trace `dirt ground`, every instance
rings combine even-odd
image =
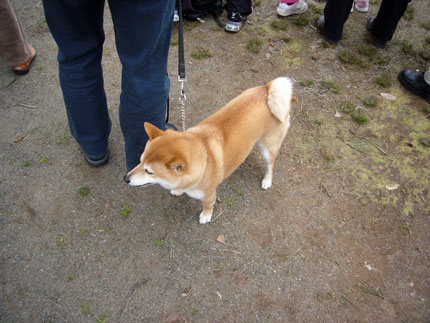
[[[41,1],[16,1],[12,3],[38,55],[30,73],[23,77],[14,76],[9,67],[0,62],[0,158],[2,166],[0,172],[0,322],[430,322],[430,135],[429,104],[403,90],[395,77],[404,68],[425,70],[430,64],[430,6],[428,0],[414,0],[386,49],[373,49],[364,26],[367,18],[376,15],[380,1],[372,1],[368,14],[352,12],[345,26],[343,40],[336,46],[326,46],[314,27],[314,20],[322,11],[325,3],[308,0],[309,10],[304,15],[280,19],[275,15],[277,0],[255,1],[254,12],[238,34],[227,34],[210,18],[185,25],[187,127],[195,124],[218,109],[242,91],[284,74],[295,80],[294,91],[300,102],[294,109],[291,127],[276,163],[274,185],[267,192],[259,189],[265,165],[258,152],[253,152],[241,167],[219,187],[213,223],[199,225],[200,202],[186,196],[174,197],[160,187],[138,189],[127,186],[122,179],[126,171],[122,139],[118,118],[121,66],[116,52],[110,14],[106,6],[106,40],[103,59],[106,89],[113,126],[110,143],[111,157],[109,164],[99,169],[89,167],[69,132],[57,73],[56,46],[45,23]],[[177,29],[175,25],[169,63],[171,79],[171,121],[180,126],[177,74]],[[390,93],[395,100],[385,99],[380,93]],[[215,240],[224,236],[225,244]]]

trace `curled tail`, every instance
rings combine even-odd
[[[280,77],[273,80],[267,84],[268,89],[268,93],[267,102],[270,110],[275,117],[284,123],[288,122],[287,119],[290,113],[292,100],[297,102],[297,100],[292,94],[292,82],[289,78],[285,77]]]

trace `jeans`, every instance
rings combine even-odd
[[[124,137],[127,169],[132,169],[138,164],[148,138],[144,128],[144,122],[149,122],[165,130],[166,104],[170,85],[167,73],[167,61],[171,35],[174,6],[174,0],[108,0],[113,21],[117,51],[122,64],[122,83],[119,112],[121,128]],[[105,0],[43,0],[44,9],[47,23],[58,47],[59,77],[71,132],[86,155],[92,159],[98,159],[107,153],[111,122],[109,116],[104,88],[101,62],[104,39],[103,20]]]

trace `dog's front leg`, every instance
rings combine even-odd
[[[203,210],[200,215],[199,220],[200,224],[204,224],[210,222],[212,217],[213,209],[215,202],[216,196],[215,191],[214,193],[206,195],[202,200],[203,204]]]

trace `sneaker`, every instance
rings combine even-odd
[[[369,18],[366,23],[366,28],[372,35],[372,42],[375,47],[381,48],[385,48],[386,44],[386,42],[379,39],[373,35],[373,29],[375,21],[375,17],[371,17],[373,18]]]
[[[335,45],[338,43],[338,39],[337,41],[331,39],[326,36],[324,31],[325,23],[325,19],[324,15],[321,15],[318,19],[316,23],[317,27],[317,29],[323,36],[324,34],[324,40],[328,42],[331,45]]]
[[[91,166],[93,167],[97,167],[102,166],[108,163],[109,159],[109,151],[107,151],[105,155],[100,158],[92,158],[87,155],[85,155],[87,163]]]
[[[356,10],[363,13],[366,12],[368,12],[369,8],[369,0],[356,0],[354,1]]]
[[[411,70],[405,69],[398,74],[398,79],[401,84],[405,89],[414,94],[423,98],[430,103],[430,86],[424,79],[424,73],[420,72],[416,72]]]
[[[29,44],[28,45],[28,46],[30,50],[30,57],[24,64],[16,66],[13,66],[13,70],[15,74],[20,75],[24,75],[28,73],[31,65],[34,60],[36,56],[36,52],[33,46]]]
[[[227,17],[227,21],[225,26],[225,30],[229,32],[233,32],[235,33],[239,31],[241,27],[242,22],[246,20],[247,17],[242,15],[238,13],[231,13],[229,12]]]
[[[303,0],[299,0],[299,1],[292,5],[288,5],[287,3],[281,3],[278,5],[277,10],[276,10],[279,15],[284,17],[296,14],[300,14],[306,12],[308,8],[308,5]]]
[[[178,22],[179,20],[179,14],[177,9],[174,10],[173,22]]]

